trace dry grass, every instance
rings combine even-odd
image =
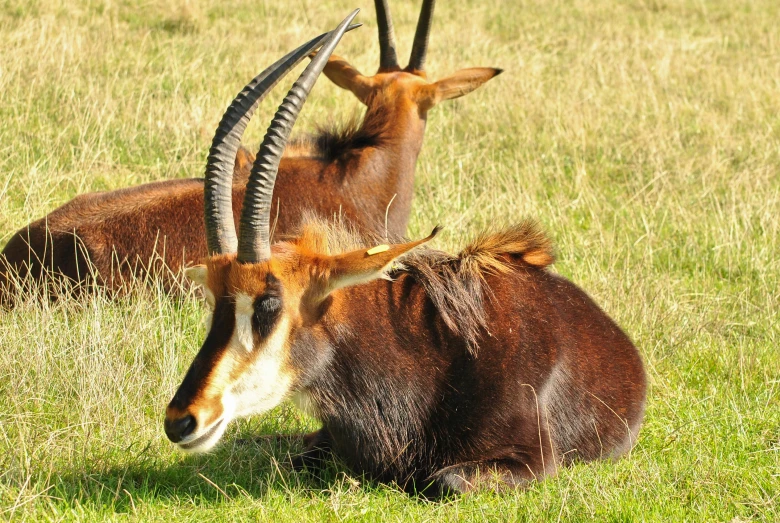
[[[387,487],[365,484],[335,463],[322,480],[290,473],[278,464],[291,442],[237,443],[255,433],[294,432],[312,424],[289,408],[235,426],[216,455],[193,459],[177,455],[161,434],[162,409],[203,336],[201,307],[192,298],[173,302],[153,291],[142,291],[115,304],[99,296],[83,304],[26,305],[0,315],[0,518],[39,520],[191,519],[358,520],[634,520],[780,520],[780,329],[778,325],[780,194],[780,6],[775,0],[572,0],[568,1],[506,0],[502,2],[439,2],[428,67],[434,79],[471,64],[506,68],[506,72],[479,91],[433,110],[418,167],[417,193],[409,235],[419,236],[437,222],[448,226],[436,245],[454,250],[484,225],[536,216],[558,242],[558,269],[589,291],[636,341],[646,359],[651,385],[647,419],[637,448],[623,461],[577,466],[514,496],[475,495],[443,504],[423,504]],[[39,2],[5,0],[0,11],[0,246],[19,228],[80,193],[162,179],[201,175],[211,135],[226,104],[246,81],[289,48],[335,23],[355,5],[343,0],[289,5],[283,2],[190,0]],[[318,84],[298,127],[304,131],[317,121],[358,110],[356,101],[323,80]],[[338,52],[367,73],[375,68],[378,54],[371,5],[363,5],[364,28],[345,37]],[[391,1],[402,54],[408,51],[419,2]],[[244,142],[256,145],[274,107],[265,103]]]

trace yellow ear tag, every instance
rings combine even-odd
[[[367,256],[371,256],[384,252],[388,251],[390,248],[390,246],[386,244],[382,244],[367,250],[366,253]]]

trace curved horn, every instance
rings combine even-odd
[[[279,107],[259,149],[248,181],[241,215],[237,259],[243,263],[257,263],[271,258],[270,241],[270,212],[274,185],[281,157],[295,121],[309,93],[330,56],[346,30],[348,25],[360,10],[356,9],[334,30],[292,87]]]
[[[431,23],[435,4],[435,0],[424,0],[415,34],[408,70],[417,71],[423,71],[425,63],[426,56]]]
[[[213,138],[206,167],[204,194],[207,246],[209,255],[235,252],[237,248],[237,241],[232,209],[232,178],[236,155],[243,134],[258,104],[275,85],[296,65],[324,42],[333,33],[329,32],[314,38],[283,57],[254,78],[236,97],[225,112]],[[352,25],[347,30],[354,29],[360,25]]]
[[[392,20],[386,0],[375,0],[375,6],[377,19],[379,46],[380,44],[380,71],[398,70],[399,68],[396,51],[396,47]]]

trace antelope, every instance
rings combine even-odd
[[[325,68],[325,75],[338,86],[352,92],[366,107],[362,124],[349,124],[342,130],[322,130],[318,135],[297,140],[280,160],[279,174],[273,197],[275,233],[286,234],[296,226],[301,209],[312,210],[326,217],[338,214],[365,232],[384,232],[389,236],[402,236],[406,230],[413,196],[415,164],[422,146],[428,111],[439,102],[468,94],[502,71],[494,68],[468,68],[433,83],[426,79],[425,65],[434,0],[424,0],[416,31],[409,63],[403,70],[398,64],[393,26],[386,0],[375,0],[380,46],[380,66],[375,76],[363,76],[343,59],[332,55]],[[81,195],[15,233],[0,255],[0,302],[12,303],[10,276],[28,276],[38,283],[46,275],[75,284],[76,289],[103,287],[113,291],[122,290],[127,283],[152,273],[159,275],[166,290],[175,292],[182,287],[176,285],[182,267],[192,265],[209,253],[203,238],[204,179],[181,179],[153,183],[114,191]],[[257,77],[244,88],[242,102],[251,105],[243,120],[235,122],[222,119],[212,144],[206,170],[233,171],[232,202],[242,202],[254,156],[238,145],[244,130],[261,99],[254,95],[259,84],[273,85],[277,79]],[[315,50],[325,36],[311,41],[291,57],[290,68]],[[230,137],[218,150],[216,143],[227,133]],[[238,219],[239,208],[234,206],[234,220]]]
[[[305,437],[306,450],[292,461],[295,468],[315,467],[330,454],[340,457],[351,469],[377,481],[395,483],[412,492],[447,494],[486,488],[511,489],[555,473],[559,466],[575,461],[618,457],[633,447],[643,418],[646,383],[641,355],[623,331],[578,286],[546,269],[553,261],[552,244],[532,221],[480,235],[457,256],[424,247],[438,232],[438,226],[426,239],[368,247],[342,227],[319,220],[305,222],[298,235],[273,243],[271,237],[272,196],[279,160],[303,99],[350,18],[346,19],[331,36],[285,98],[266,134],[250,175],[236,239],[229,190],[215,194],[217,187],[230,188],[228,171],[208,172],[205,226],[211,255],[184,274],[203,289],[210,316],[207,336],[166,409],[164,427],[167,437],[183,452],[207,452],[218,443],[232,419],[265,413],[288,399],[321,422],[323,428]]]

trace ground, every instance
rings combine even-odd
[[[100,296],[82,303],[28,304],[0,315],[0,520],[177,520],[372,521],[443,520],[776,521],[780,519],[780,299],[780,4],[774,0],[515,0],[473,1],[437,4],[427,68],[434,79],[466,66],[496,66],[506,72],[473,94],[433,109],[417,170],[416,195],[409,234],[417,238],[439,222],[446,227],[434,245],[455,250],[483,226],[535,216],[557,242],[557,270],[587,290],[635,341],[645,360],[650,383],[646,420],[635,449],[620,461],[577,465],[515,494],[475,494],[435,504],[409,497],[392,486],[374,485],[333,462],[320,478],[288,471],[283,460],[301,444],[288,438],[253,441],[255,435],[294,434],[317,425],[290,406],[234,425],[214,454],[192,458],[177,453],[162,432],[163,409],[204,337],[204,306],[193,297],[177,302],[150,290],[113,303]],[[0,247],[16,230],[80,193],[202,174],[210,138],[225,107],[247,80],[295,45],[333,26],[355,6],[365,27],[346,35],[337,52],[368,73],[379,64],[373,8],[369,1],[273,2],[262,0],[3,1],[0,13]],[[298,128],[310,131],[317,121],[346,117],[360,109],[353,97],[321,79],[305,107]],[[390,0],[402,56],[407,57],[420,2]],[[286,83],[262,106],[244,141],[256,147]]]

